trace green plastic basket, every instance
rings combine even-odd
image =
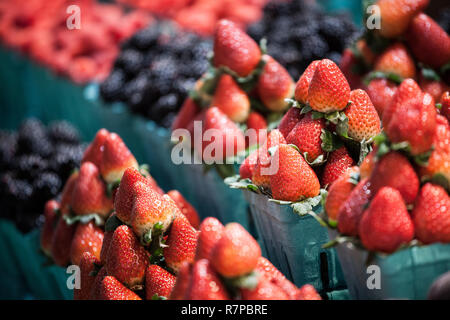
[[[266,252],[268,259],[298,286],[310,283],[320,292],[328,292],[346,288],[343,274],[335,250],[322,249],[322,245],[330,241],[327,231],[311,215],[300,216],[293,212],[292,207],[268,201],[268,197],[246,190],[242,191],[250,205],[251,213],[256,225],[257,230]]]

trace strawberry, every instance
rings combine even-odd
[[[247,125],[246,138],[245,136],[246,142],[246,146],[250,146],[256,144],[260,145],[264,142],[266,138],[265,134],[266,134],[263,130],[267,130],[267,123],[264,117],[259,113],[255,111],[250,112],[250,113],[246,123]],[[251,132],[250,128],[255,131]],[[249,135],[253,134],[256,136]]]
[[[205,132],[211,129],[216,129],[209,131],[211,135],[205,134],[203,144],[203,159],[208,162],[222,162],[225,158],[233,156],[245,149],[245,139],[243,134],[236,124],[229,119],[225,114],[216,107],[208,108],[205,114],[205,121],[204,126]],[[221,140],[222,144],[222,148],[221,145],[216,146]],[[216,142],[216,137],[219,140]]]
[[[422,179],[428,179],[432,178],[436,174],[442,174],[450,183],[450,127],[448,121],[442,115],[437,115],[437,124],[433,139],[433,143],[435,148],[432,152],[430,157],[428,161],[428,165],[420,168],[420,175]]]
[[[186,129],[190,121],[200,112],[200,108],[191,98],[187,98],[184,102],[172,124],[172,131],[182,128]]]
[[[84,162],[81,166],[78,177],[75,183],[70,204],[73,211],[78,215],[85,215],[95,213],[105,217],[109,214],[112,209],[112,200],[106,196],[106,186],[100,177],[98,168],[92,162]]]
[[[99,296],[99,300],[142,300],[138,295],[131,290],[126,287],[121,283],[113,276],[106,276],[101,283]]]
[[[61,199],[59,207],[62,214],[69,214],[70,212],[70,205],[72,197],[73,190],[77,181],[79,173],[78,171],[74,171],[69,177],[62,191],[61,195]]]
[[[198,214],[195,208],[183,197],[179,191],[175,190],[172,190],[167,193],[170,198],[172,198],[183,214],[188,220],[191,225],[196,229],[198,229],[200,224],[200,219]]]
[[[108,253],[109,248],[114,232],[115,231],[105,231],[103,240],[100,253],[100,260],[102,265],[105,265]]]
[[[440,242],[446,243],[450,242],[450,198],[446,191],[440,186],[427,183],[421,188],[417,198],[416,199],[412,213],[417,238],[425,244]]]
[[[189,287],[191,279],[192,265],[191,263],[185,262],[180,265],[179,271],[176,278],[176,281],[170,295],[169,299],[172,300],[185,300],[187,297]]]
[[[254,150],[243,162],[240,167],[239,172],[241,178],[244,179],[251,179],[254,172],[254,169],[257,163],[259,150]]]
[[[298,288],[281,273],[270,261],[263,257],[259,257],[256,269],[256,271],[261,274],[262,277],[268,280],[283,290],[290,298],[290,299],[294,299],[297,293]]]
[[[352,175],[352,174],[356,174],[359,172],[359,168],[357,166],[346,169],[335,181],[331,183],[329,188],[328,193],[325,204],[325,210],[329,219],[333,221],[337,221],[337,217],[340,209],[342,205],[346,200],[349,196],[352,191],[355,188],[355,184],[350,180]]]
[[[365,91],[360,89],[351,91],[350,96],[350,105],[345,110],[345,114],[348,119],[348,136],[357,141],[367,141],[381,132],[381,126],[380,119],[376,110],[369,97]]]
[[[379,0],[375,3],[377,4],[381,15],[381,28],[379,31],[382,36],[388,38],[394,38],[403,34],[407,29],[409,24],[415,15],[424,9],[428,4],[430,0]]]
[[[348,104],[350,93],[350,87],[345,77],[337,65],[332,61],[328,59],[323,59],[317,64],[316,69],[310,83],[308,91],[308,104],[313,110],[326,113],[330,112],[343,110]]]
[[[321,182],[321,186],[329,186],[337,179],[343,174],[351,167],[355,164],[353,160],[350,156],[345,147],[344,146],[332,152],[331,152],[323,171]]]
[[[428,93],[432,96],[435,101],[438,102],[440,101],[442,96],[449,88],[442,80],[434,80],[428,79],[422,76],[421,76],[419,81],[419,85],[421,88],[423,92]]]
[[[307,152],[305,159],[310,163],[317,159],[320,156],[326,155],[322,148],[322,138],[321,140],[322,131],[325,127],[325,121],[323,118],[319,119],[313,119],[311,113],[307,113],[296,125],[291,131],[286,139],[287,143],[296,145],[304,156]]]
[[[169,201],[163,197],[162,197],[150,187],[146,184],[142,182],[138,182],[133,186],[134,190],[134,204],[131,217],[131,225],[134,231],[144,244],[149,244],[151,240],[151,236],[154,230],[155,224],[159,226],[162,233],[164,233],[169,227],[172,222],[175,218],[177,211],[179,211],[175,204],[171,205]]]
[[[195,262],[192,268],[192,273],[190,285],[187,292],[187,300],[229,300],[230,298],[227,292],[225,287],[220,279],[212,267],[210,261],[205,259],[202,259]]]
[[[121,225],[115,229],[108,251],[107,252],[106,263],[105,265],[108,275],[113,276],[128,287],[132,288],[143,284],[146,268],[149,262],[149,257],[148,253],[140,243],[138,239],[133,232],[131,228],[125,225]]]
[[[321,296],[317,293],[316,289],[311,285],[309,284],[305,284],[307,285],[304,285],[298,290],[296,298],[298,300],[322,300]]]
[[[186,218],[182,216],[175,218],[170,229],[166,244],[168,246],[164,248],[163,254],[168,267],[169,267],[177,273],[180,267],[183,262],[192,262],[195,256],[198,236],[198,232],[191,226]]]
[[[303,118],[303,114],[301,114],[301,110],[298,108],[290,108],[281,120],[278,126],[278,130],[281,132],[285,139],[286,139],[291,131],[299,121]]]
[[[286,69],[270,56],[264,54],[263,58],[266,62],[266,63],[262,72],[258,79],[257,89],[260,99],[267,108],[272,111],[283,111],[290,105],[284,100],[293,97],[295,88],[295,84]]]
[[[376,53],[372,51],[372,50],[364,39],[359,39],[356,43],[356,48],[361,55],[362,59],[366,65],[370,65],[369,66],[373,64],[376,58]]]
[[[104,236],[103,230],[95,225],[91,220],[90,222],[86,224],[80,223],[78,224],[74,235],[72,241],[70,251],[70,255],[72,264],[79,265],[81,259],[84,252],[88,252],[92,254],[96,259],[100,259],[100,253]]]
[[[419,180],[416,173],[407,158],[397,152],[390,152],[380,159],[375,166],[370,178],[373,194],[376,194],[382,187],[386,186],[394,188],[398,190],[407,204],[413,203],[417,195],[419,188]]]
[[[147,300],[151,300],[153,296],[160,296],[168,298],[175,284],[176,277],[164,269],[157,265],[149,265],[146,270],[145,283],[145,292]]]
[[[135,158],[123,141],[118,135],[114,133],[110,133],[106,140],[104,144],[104,148],[102,158],[102,163],[100,169],[102,176],[107,183],[113,183],[118,181],[121,179],[124,172],[128,167],[138,168],[138,164]]]
[[[406,47],[401,43],[397,42],[386,49],[377,59],[374,66],[374,70],[383,72],[388,73],[393,73],[398,75],[404,78],[414,78],[416,73],[414,61],[408,52]]]
[[[412,20],[405,35],[406,40],[416,59],[421,62],[434,68],[439,68],[450,61],[450,36],[430,17],[423,13],[418,13]]]
[[[226,20],[220,20],[217,24],[214,37],[214,55],[213,62],[216,67],[225,66],[235,72],[240,76],[244,77],[250,74],[255,68],[261,60],[261,51],[256,42],[236,26],[233,22]]]
[[[253,237],[238,223],[230,223],[226,225],[221,238],[217,242],[212,251],[211,256],[211,262],[215,270],[221,275],[229,278],[241,276],[250,273],[256,267],[258,259],[261,255],[261,250],[259,245]]]
[[[364,213],[359,224],[358,233],[363,245],[369,250],[374,251],[379,251],[387,253],[391,253],[397,249],[400,245],[410,242],[414,236],[414,226],[405,204],[399,191],[390,187],[382,187],[375,195],[368,208]]]
[[[358,233],[358,227],[362,216],[366,207],[370,200],[373,193],[371,191],[371,185],[369,179],[364,179],[359,182],[353,189],[350,193],[347,199],[343,202],[338,210],[337,217],[337,225],[339,232],[343,234],[348,235],[356,236]]]
[[[145,182],[151,187],[159,194],[162,196],[165,194],[164,192],[159,186],[155,179],[149,174],[146,177]]]
[[[46,202],[44,210],[45,221],[41,231],[40,240],[40,246],[43,251],[47,256],[51,256],[51,248],[53,235],[55,231],[56,225],[59,217],[57,213],[59,206],[58,202],[54,200],[50,200]]]
[[[288,294],[284,292],[281,288],[264,277],[260,277],[257,286],[253,289],[241,289],[242,300],[291,300]]]
[[[343,51],[339,66],[340,69],[346,78],[351,88],[351,89],[355,89],[360,88],[363,86],[362,82],[362,78],[360,74],[356,73],[355,70],[360,62],[360,61],[355,55],[352,49],[347,48]]]
[[[450,92],[448,91],[442,94],[441,101],[442,106],[440,112],[442,115],[446,117],[449,122],[450,120]]]
[[[91,143],[86,149],[83,156],[82,161],[82,163],[87,162],[91,162],[95,164],[96,166],[100,168],[102,160],[104,144],[109,135],[109,132],[105,129],[100,129],[96,134],[96,135],[94,139]]]
[[[100,265],[100,261],[94,256],[89,252],[84,252],[81,257],[79,265],[80,269],[80,289],[74,289],[74,300],[89,300],[93,284],[94,284],[95,276],[91,274],[96,270],[96,266]]]
[[[272,194],[274,199],[290,201],[297,201],[301,199],[317,196],[320,191],[320,184],[316,175],[312,169],[303,158],[299,152],[292,147],[288,145],[281,144],[272,158],[272,168],[277,164],[273,162],[278,160],[278,170],[270,176],[270,185],[272,190]]]
[[[220,221],[213,217],[208,217],[201,223],[200,228],[200,233],[198,239],[195,260],[206,259],[211,260],[211,255],[214,247],[223,235],[224,227]]]
[[[305,70],[301,76],[296,84],[295,91],[295,100],[305,105],[308,101],[308,94],[311,81],[315,73],[316,69],[316,68],[320,62],[320,60],[316,60],[312,62],[311,62],[307,68]]]
[[[366,91],[379,115],[381,117],[385,108],[391,103],[398,87],[392,82],[384,78],[378,78],[371,80],[367,87]]]
[[[403,104],[398,106],[392,115],[389,123],[385,128],[386,133],[392,143],[397,143],[405,141],[409,143],[411,154],[416,155],[427,152],[431,149],[433,141],[433,136],[436,126],[436,110],[434,100],[429,94],[425,93],[404,102]]]
[[[220,78],[217,85],[211,104],[211,106],[217,107],[234,122],[244,122],[248,117],[250,109],[250,101],[246,93],[242,90],[231,76],[227,74],[223,74]]]
[[[93,300],[99,300],[100,298],[100,294],[102,282],[104,278],[108,275],[106,271],[106,269],[103,265],[103,267],[101,267],[94,279],[94,280],[91,286],[90,299]]]
[[[51,249],[51,255],[54,261],[57,265],[65,267],[69,264],[70,260],[70,250],[72,239],[76,229],[76,225],[68,225],[62,216],[58,221],[52,240]]]
[[[369,178],[372,173],[373,169],[375,165],[375,159],[378,148],[375,146],[371,152],[365,157],[360,166],[360,176],[361,180],[364,179]]]

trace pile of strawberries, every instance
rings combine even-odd
[[[374,3],[380,8],[381,20],[380,29],[367,30],[361,38],[350,48],[345,50],[340,66],[349,81],[352,88],[365,88],[380,116],[391,103],[399,84],[405,79],[414,79],[419,85],[423,91],[429,93],[436,103],[440,103],[440,113],[449,119],[450,115],[449,99],[450,71],[450,36],[433,19],[422,12],[428,4],[429,0],[379,0]]]
[[[234,22],[243,28],[248,24],[258,21],[262,15],[262,8],[269,1],[265,0],[216,0],[212,1],[208,0],[154,0],[150,1],[142,0],[120,0],[118,2],[140,8],[167,18],[171,18],[184,28],[194,31],[202,35],[209,35],[213,34],[216,22],[221,19],[228,19]]]
[[[293,97],[295,85],[288,73],[281,65],[268,55],[264,54],[264,50],[252,39],[232,22],[227,20],[220,20],[217,25],[214,37],[214,52],[211,69],[197,83],[189,98],[185,101],[179,113],[172,126],[172,130],[183,128],[188,130],[192,138],[194,137],[194,121],[201,121],[203,125],[203,130],[216,129],[222,133],[223,151],[222,155],[212,153],[210,157],[204,154],[204,150],[215,141],[214,137],[210,142],[202,139],[201,148],[195,148],[201,159],[206,161],[223,160],[227,150],[232,150],[235,155],[244,151],[247,143],[244,134],[245,128],[258,131],[267,128],[273,118],[280,118],[289,105],[284,99]],[[192,145],[197,146],[194,140]]]
[[[21,51],[29,55],[39,62],[49,67],[56,72],[67,76],[77,83],[84,83],[90,81],[102,81],[107,77],[118,53],[120,43],[140,29],[146,26],[151,20],[150,16],[142,11],[132,11],[126,14],[123,9],[114,4],[101,4],[93,0],[85,0],[76,2],[65,0],[54,0],[50,1],[38,0],[21,1],[13,0],[5,0],[0,3],[0,39],[7,46]],[[69,6],[75,4],[80,7],[80,29],[69,30],[66,23],[71,15],[67,10]]]
[[[380,131],[380,120],[376,111],[366,92],[360,89],[352,91],[345,77],[335,63],[327,59],[313,61],[308,67],[298,81],[295,90],[295,100],[291,101],[293,105],[281,120],[277,129],[271,131],[265,142],[245,159],[240,168],[240,179],[251,179],[252,183],[261,189],[270,192],[274,199],[286,201],[298,201],[319,196],[321,187],[326,188],[350,167],[355,165],[364,155],[363,149],[368,148],[373,139]],[[358,152],[352,156],[349,148],[356,148]],[[266,173],[269,167],[275,168],[273,173]]]

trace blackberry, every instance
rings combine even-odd
[[[251,37],[257,41],[259,41],[265,36],[266,30],[265,26],[262,21],[251,24],[248,28],[247,31],[247,32]]]
[[[450,34],[450,6],[445,8],[444,8],[441,12],[437,21],[440,25],[447,33],[448,34]]]
[[[15,169],[20,178],[25,179],[32,181],[41,171],[47,170],[48,166],[48,162],[40,156],[36,154],[25,154],[20,156],[16,160],[16,164]]]
[[[122,69],[117,69],[111,72],[108,77],[100,86],[100,92],[104,100],[108,102],[118,101],[123,99],[123,87],[126,80],[126,76]]]
[[[47,135],[46,128],[39,120],[35,119],[29,119],[24,122],[21,126],[19,130],[18,144],[19,146],[19,152],[23,154],[32,153],[37,154],[45,158],[49,157],[53,153],[53,148],[51,143]]]
[[[76,128],[66,121],[58,121],[50,124],[48,128],[48,134],[53,143],[59,143],[78,144],[80,141],[79,133]]]
[[[12,167],[14,163],[14,157],[16,153],[17,147],[17,134],[10,132],[4,131],[0,131],[0,170],[4,170]]]
[[[137,74],[140,69],[145,65],[143,65],[144,59],[144,55],[140,52],[136,50],[132,49],[128,49],[123,52],[122,52],[118,58],[117,62],[118,66],[121,66],[127,75],[132,77],[133,76]]]
[[[136,48],[143,51],[148,49],[156,44],[160,33],[160,30],[157,25],[150,25],[150,26],[137,32],[131,39],[131,44]]]
[[[56,196],[61,189],[62,185],[61,180],[57,174],[50,172],[42,172],[36,179],[33,183],[34,192],[36,197],[40,199],[49,199]]]
[[[61,179],[65,181],[69,176],[74,169],[78,167],[81,161],[83,155],[84,147],[83,145],[76,145],[60,144],[56,146],[54,155],[50,161],[49,166],[50,169],[61,177]]]

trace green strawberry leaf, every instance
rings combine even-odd
[[[352,172],[350,175],[350,179],[349,177],[348,182],[353,183],[351,184],[357,185],[359,183],[360,179],[360,173],[358,172]]]
[[[315,214],[314,209],[316,209],[320,205],[323,198],[326,197],[327,192],[323,189],[321,189],[321,191],[319,195],[315,197],[305,199],[301,201],[292,203],[291,206],[294,212],[299,215],[302,216],[309,214],[314,216]]]
[[[298,152],[300,153],[300,151],[297,145],[293,144],[288,144],[289,146],[293,148]]]
[[[439,173],[432,175],[431,179],[429,178],[427,179],[426,177],[424,178],[431,181],[433,183],[437,184],[441,186],[449,192],[450,192],[450,182],[443,174]]]
[[[256,193],[260,193],[260,191],[258,187],[252,183],[250,179],[241,179],[239,175],[235,175],[224,179],[224,183],[233,189],[247,189]]]
[[[395,73],[389,72],[376,71],[372,71],[365,77],[363,81],[365,85],[369,85],[370,82],[375,79],[383,78],[393,82],[396,84],[400,84],[402,83],[404,79],[399,75]]]
[[[161,296],[159,296],[159,295],[155,293],[151,298],[151,300],[167,300],[167,297]]]
[[[325,114],[317,111],[312,111],[311,117],[313,120],[322,119],[320,118],[325,118]]]
[[[441,74],[445,74],[446,72],[450,70],[450,62],[448,62],[448,63],[442,66],[440,70]]]
[[[434,70],[432,68],[421,65],[421,73],[424,78],[429,80],[436,81],[440,81],[441,79],[441,78],[438,73]]]
[[[442,108],[442,103],[436,103],[435,106],[437,109],[441,110]]]
[[[344,243],[351,242],[353,243],[356,239],[357,240],[355,237],[351,237],[339,235],[334,239],[328,242],[323,245],[322,246],[323,249],[326,249],[334,247],[337,245]]]
[[[372,145],[373,139],[366,141],[363,139],[360,143],[360,151],[358,161],[358,166],[361,165],[366,156],[372,151]]]
[[[105,222],[103,217],[96,213],[90,213],[92,214],[78,215],[67,215],[63,216],[63,218],[68,225],[72,225],[76,223],[80,223],[85,224],[89,223],[90,221],[94,221],[95,225],[99,226],[103,226]]]
[[[107,182],[106,187],[106,194],[108,198],[112,198],[113,191],[117,188],[119,187],[121,181],[120,179],[108,184]]]
[[[305,152],[302,154],[306,162],[311,166],[319,166],[323,164],[327,161],[327,157],[324,155],[320,155],[313,161],[309,161],[308,156],[308,152]]]
[[[322,132],[320,137],[322,141],[321,148],[326,152],[331,152],[336,150],[342,147],[343,143],[336,135],[329,131],[325,129],[322,129]]]
[[[428,166],[428,162],[431,155],[434,149],[435,148],[433,148],[428,151],[421,154],[417,155],[413,157],[415,163],[419,165],[420,166],[424,167]]]
[[[226,163],[222,164],[218,164],[214,163],[213,165],[221,178],[224,179],[228,177],[233,176],[235,173],[235,168],[233,164],[228,164]]]
[[[236,289],[247,289],[251,290],[255,288],[258,284],[259,279],[260,275],[257,271],[252,271],[251,273],[241,276],[233,278],[227,278],[225,281],[227,282],[228,286],[233,288]]]
[[[105,231],[109,232],[113,232],[116,228],[123,224],[123,222],[115,215],[110,215],[105,224]]]

